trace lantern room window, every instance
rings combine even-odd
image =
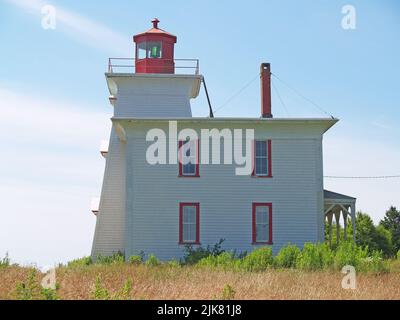
[[[155,41],[149,42],[143,41],[143,42],[137,44],[137,59],[147,59],[145,58],[154,59],[158,59],[162,58],[162,43],[159,41]]]
[[[161,42],[147,42],[147,46],[148,58],[157,59],[162,57],[162,47]]]
[[[137,52],[137,59],[145,59],[146,57],[147,50],[146,47],[146,42],[141,42],[140,44],[139,42],[137,49],[138,47]]]

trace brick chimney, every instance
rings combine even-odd
[[[271,78],[270,63],[262,63],[260,68],[261,90],[261,114],[262,118],[271,118],[273,117],[271,111]]]

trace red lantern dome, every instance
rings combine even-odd
[[[152,22],[154,27],[143,33],[138,34],[133,37],[133,39],[136,45],[135,66],[136,73],[155,73],[174,74],[174,45],[178,39],[173,35],[163,30],[158,28],[159,19],[155,18]]]

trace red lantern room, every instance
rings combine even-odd
[[[158,28],[159,21],[156,17],[152,22],[154,27],[143,33],[135,35],[133,39],[136,45],[135,66],[136,73],[149,73],[174,74],[174,45],[177,39],[175,36],[163,30]]]

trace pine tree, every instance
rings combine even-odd
[[[380,221],[380,225],[381,225],[391,233],[392,237],[392,241],[394,252],[397,252],[400,248],[400,211],[395,208],[397,207],[391,206],[389,210],[386,213],[384,219]]]

